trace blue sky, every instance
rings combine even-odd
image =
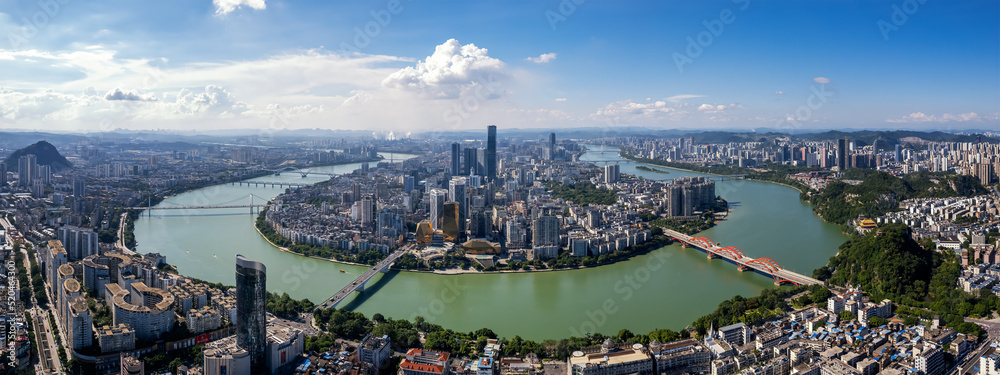
[[[0,0],[0,72],[0,128],[40,128],[64,130],[250,128],[339,128],[407,131],[478,128],[487,123],[524,128],[632,125],[665,128],[725,129],[746,128],[815,129],[843,128],[1000,129],[1000,1],[801,1],[728,0],[724,1],[376,1],[354,2],[245,0],[152,1]]]

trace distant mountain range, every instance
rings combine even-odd
[[[46,141],[39,141],[39,142],[18,150],[11,154],[4,162],[8,170],[14,171],[18,170],[18,161],[21,156],[32,154],[36,156],[38,165],[49,165],[53,171],[56,171],[72,167],[71,163],[59,153],[56,147]]]
[[[908,138],[918,138],[927,141],[969,142],[979,141],[1000,144],[1000,139],[972,133],[957,134],[935,131],[896,130],[886,129],[850,131],[835,130],[797,129],[790,132],[786,129],[720,130],[707,131],[680,129],[665,129],[624,126],[536,129],[505,128],[501,125],[498,130],[500,139],[546,139],[549,132],[555,132],[558,139],[595,139],[609,137],[678,137],[691,138],[697,143],[721,143],[754,141],[771,142],[778,138],[811,141],[823,141],[847,138],[859,145],[873,145],[881,149],[888,149]],[[203,143],[239,144],[250,139],[277,145],[321,139],[385,139],[389,132],[379,131],[315,129],[290,129],[273,132],[250,129],[230,130],[182,131],[130,131],[124,130],[96,133],[53,133],[9,131],[0,133],[0,148],[12,149],[42,139],[60,146],[86,140],[98,145],[110,146],[135,147],[165,151],[179,151],[197,148]],[[468,140],[486,140],[486,124],[479,129],[472,129],[417,132],[408,136],[417,139]],[[396,139],[406,138],[406,133],[393,133]]]

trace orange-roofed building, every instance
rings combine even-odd
[[[399,366],[399,375],[447,375],[449,372],[448,365],[450,354],[446,352],[436,352],[413,348],[407,351],[406,356],[401,362]]]

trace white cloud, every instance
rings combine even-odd
[[[537,57],[529,57],[524,60],[526,60],[537,64],[546,63],[556,59],[557,55],[556,53],[545,53]]]
[[[230,117],[234,115],[241,114],[249,109],[246,103],[236,100],[234,96],[225,88],[213,85],[207,85],[203,92],[196,93],[186,89],[182,89],[177,95],[176,101],[177,109],[180,113],[195,114],[209,113],[219,115],[223,117]]]
[[[215,14],[219,16],[228,14],[244,6],[257,10],[262,10],[266,9],[265,0],[213,0],[213,4],[216,8]]]
[[[822,84],[825,84],[830,83],[830,79],[823,77],[817,77],[813,78],[814,82]]]
[[[631,100],[618,101],[599,109],[589,117],[592,119],[617,122],[637,125],[658,126],[667,123],[671,126],[686,126],[699,123],[706,123],[731,122],[739,119],[733,115],[735,111],[744,107],[739,104],[702,104],[697,106],[686,102],[672,102],[668,100],[638,102]]]
[[[775,91],[774,94],[776,95],[780,95],[784,94],[784,92],[779,90],[780,91]]]
[[[680,95],[676,95],[666,98],[665,100],[672,102],[679,102],[688,99],[705,97],[704,95],[684,94]],[[650,97],[645,100],[650,101]]]
[[[416,93],[428,98],[445,99],[455,99],[474,89],[478,95],[496,99],[504,93],[499,88],[508,77],[504,70],[505,64],[501,61],[488,55],[487,49],[478,47],[473,44],[461,45],[456,39],[450,39],[444,43],[436,47],[434,53],[423,61],[419,61],[416,65],[403,68],[391,74],[382,81],[383,87]]]
[[[566,102],[567,100],[567,98],[556,98],[555,101],[558,102]]]
[[[998,120],[1000,117],[996,116],[986,116],[980,115],[974,112],[955,114],[945,113],[939,116],[935,115],[930,115],[920,112],[915,112],[898,119],[888,119],[887,122],[894,123],[913,123],[936,122],[942,123],[949,122],[970,122],[977,121]]]
[[[116,88],[108,92],[104,95],[104,99],[110,101],[156,101],[157,99],[155,95],[150,93],[142,94],[135,90],[130,90],[124,91],[119,88]],[[85,90],[86,94],[89,91]]]

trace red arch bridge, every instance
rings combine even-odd
[[[689,236],[672,230],[664,229],[664,234],[669,236],[681,243],[683,247],[692,246],[706,252],[709,259],[719,257],[736,264],[740,271],[755,271],[773,278],[775,285],[787,284],[804,285],[822,284],[821,281],[784,269],[774,260],[767,257],[753,258],[746,256],[737,246],[720,246],[707,237],[702,236],[698,237]]]

